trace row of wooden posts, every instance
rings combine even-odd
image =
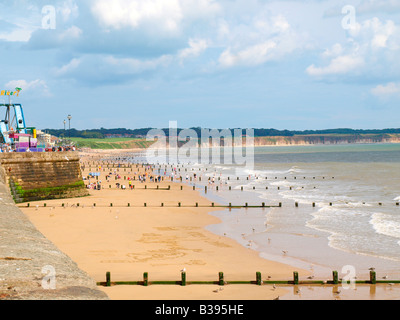
[[[178,202],[177,205],[167,205],[167,206],[163,203],[162,203],[158,206],[159,205],[148,206],[148,203],[144,203],[143,207],[206,207],[227,208],[263,208],[282,207],[282,202],[277,205],[266,205],[264,202],[260,205],[249,205],[247,202],[243,205],[232,205],[230,202],[229,205],[217,205],[213,202],[210,204],[204,205],[200,204],[197,202],[193,205],[184,205],[183,206],[181,202]],[[111,203],[107,206],[98,206],[95,202],[91,205],[94,207],[134,207],[136,206],[131,205],[131,203],[127,203],[127,205],[116,205],[113,203]],[[62,202],[61,207],[66,207],[69,205]],[[73,206],[79,207],[82,205],[79,203],[75,203],[77,204],[73,204]],[[32,208],[30,203],[27,203],[25,207]],[[47,207],[47,203],[43,203],[43,207]],[[135,207],[142,207],[142,206],[138,206]]]
[[[134,181],[136,181],[136,176],[132,176],[134,177],[128,177],[130,179]],[[181,181],[182,183],[184,178],[182,177],[178,177],[180,178],[174,178]],[[202,180],[202,176],[198,177],[198,181],[201,182]],[[194,177],[189,177],[189,181],[193,181]],[[218,176],[217,181],[219,181],[224,180],[219,177]],[[164,181],[165,176],[161,176],[161,180]],[[207,180],[206,178],[206,181],[210,181],[212,180],[209,176]],[[116,175],[114,180],[118,180],[119,179]],[[98,174],[96,177],[96,180],[100,179],[99,178]],[[124,176],[124,180],[127,180],[127,177],[128,176]],[[240,178],[238,176],[236,180],[240,180]],[[227,177],[228,182],[230,178],[231,177]],[[249,180],[248,176],[245,180]],[[278,190],[280,189],[279,185],[278,187],[277,186]],[[170,179],[171,181],[171,177],[166,177]],[[90,177],[90,175],[87,176]],[[277,179],[277,177],[274,178]],[[265,188],[268,189],[268,187]],[[289,188],[292,189],[292,187]],[[253,189],[255,188],[254,186]],[[267,180],[267,177],[266,178]],[[286,177],[285,178],[286,180]]]
[[[181,274],[181,279],[176,281],[166,281],[158,280],[150,281],[148,272],[143,272],[143,280],[139,281],[111,281],[111,272],[106,273],[106,282],[97,282],[97,286],[104,286],[108,287],[116,285],[140,285],[144,286],[155,285],[180,285],[182,286],[200,284],[204,285],[209,284],[216,284],[222,286],[232,284],[247,284],[266,285],[281,284],[296,285],[327,284],[338,285],[340,280],[337,271],[332,271],[332,280],[299,280],[299,275],[297,271],[293,271],[293,280],[262,280],[261,272],[256,272],[256,276],[255,280],[243,281],[244,280],[236,281],[226,281],[223,272],[219,272],[217,281],[187,281],[187,275],[184,270]],[[375,284],[400,283],[400,280],[377,280],[375,271],[370,271],[370,276],[368,280],[354,280],[354,283],[359,284]]]
[[[159,188],[158,184],[156,188],[156,189],[165,190],[170,190],[170,186],[169,186],[166,188]],[[261,190],[268,190],[271,188],[267,186],[265,188]],[[207,192],[208,188],[206,185],[204,188],[205,192]],[[232,186],[228,186],[228,190],[230,191],[232,190]],[[219,186],[215,186],[216,189],[214,190],[219,191]],[[244,191],[244,187],[242,185],[240,191]],[[281,186],[277,186],[277,190],[281,190]],[[291,186],[287,188],[290,190],[293,190],[293,187]],[[253,185],[252,190],[256,190],[256,187],[254,186]],[[136,179],[134,177],[133,179],[129,181],[136,181]],[[111,187],[113,186],[109,184],[109,189],[113,188]],[[146,184],[144,187],[144,189],[148,189]],[[132,185],[132,188],[135,189],[135,185]],[[96,181],[98,181],[98,176],[96,176]],[[124,180],[126,180],[126,176],[124,176]],[[181,186],[181,190],[183,190],[183,186]],[[195,190],[195,186],[193,186],[193,190]],[[182,182],[182,178],[180,181]],[[201,181],[201,180],[202,179],[198,180]],[[163,178],[162,181],[164,180]],[[316,188],[315,186],[314,189]],[[117,180],[116,178],[115,180]],[[190,181],[192,181],[191,179]],[[155,181],[154,183],[156,183]]]
[[[143,207],[200,207],[206,207],[229,208],[279,208],[283,206],[281,201],[277,204],[273,205],[268,205],[264,202],[261,203],[261,205],[249,205],[247,202],[243,205],[233,205],[230,203],[227,205],[220,205],[222,204],[217,205],[213,202],[210,204],[202,205],[197,202],[193,205],[182,205],[182,202],[178,202],[177,205],[171,205],[165,206],[165,204],[161,202],[160,206],[154,205],[148,206],[148,203],[144,202]],[[109,207],[135,207],[130,204],[132,203],[127,203],[127,205],[116,205],[110,202]],[[295,202],[294,206],[297,208],[299,206],[298,202]],[[77,203],[72,205],[79,207],[81,203]],[[312,202],[312,207],[316,206],[316,202]],[[60,206],[64,207],[67,205],[63,202]],[[47,207],[47,203],[43,203],[43,207]],[[31,207],[29,202],[28,204],[27,202],[26,207]],[[394,205],[399,206],[400,205],[398,201]],[[98,205],[94,202],[93,205],[95,207]],[[333,206],[332,201],[328,205]],[[381,206],[384,205],[381,203],[377,203]],[[135,206],[139,207],[140,205]]]
[[[278,180],[279,177],[275,176],[273,177],[275,178],[269,177],[270,180]],[[88,168],[89,171],[94,171],[99,169],[97,168],[90,168],[92,167]],[[119,169],[124,169],[124,172],[127,172],[126,168],[119,168],[118,166],[117,171],[118,172],[120,172]],[[231,180],[231,177],[229,176],[225,179],[230,180]],[[102,171],[105,172],[106,170],[106,168],[103,168],[102,167]],[[241,180],[241,178],[237,176],[236,179],[237,180]],[[249,181],[249,177],[245,177],[244,179]],[[297,176],[294,176],[293,179],[296,180],[297,180]],[[283,178],[285,180],[287,180],[287,178],[285,175]],[[308,177],[303,176],[303,180],[307,178]],[[324,179],[327,177],[323,176],[320,178]],[[312,178],[314,179],[319,178],[314,176]],[[221,180],[221,177],[217,177],[218,180]],[[268,178],[266,175],[265,180],[268,180]],[[130,169],[131,173],[133,170],[131,167]],[[212,179],[209,176],[208,180]],[[331,179],[334,179],[334,177],[331,177]],[[187,170],[188,169],[185,169],[185,173]],[[111,168],[107,168],[107,169],[113,169]],[[180,172],[180,168],[178,171]],[[257,179],[260,178],[259,176]],[[144,170],[147,171],[147,169]],[[198,178],[201,179],[201,177]],[[232,178],[234,178],[233,176]]]

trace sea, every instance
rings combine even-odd
[[[209,213],[220,219],[220,223],[208,226],[208,230],[220,236],[230,237],[250,250],[256,250],[262,258],[291,265],[295,268],[310,270],[317,277],[331,277],[333,269],[344,275],[350,267],[359,278],[368,278],[371,267],[377,272],[377,276],[400,280],[400,144],[376,144],[315,145],[299,146],[271,146],[254,148],[254,161],[251,166],[245,165],[193,161],[186,163],[170,162],[160,163],[157,159],[142,155],[142,161],[152,164],[159,175],[173,176],[177,180],[195,186],[203,195],[217,204],[243,206],[242,208],[226,208]],[[134,161],[141,159],[136,156]]]

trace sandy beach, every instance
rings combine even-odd
[[[181,271],[184,267],[187,274],[187,281],[218,281],[218,272],[224,272],[225,281],[247,281],[256,279],[256,272],[261,272],[263,280],[293,280],[293,271],[298,271],[300,280],[311,274],[310,270],[295,269],[290,265],[269,261],[260,257],[256,251],[242,245],[226,236],[219,236],[206,230],[206,226],[220,223],[219,219],[208,213],[219,208],[212,208],[209,200],[200,196],[200,192],[187,185],[166,180],[158,182],[138,182],[138,175],[146,173],[150,176],[151,172],[141,165],[109,169],[99,159],[107,154],[115,157],[116,153],[98,152],[94,153],[82,153],[83,177],[94,171],[102,173],[99,177],[90,179],[91,184],[101,180],[102,190],[89,190],[90,196],[82,198],[44,201],[20,206],[22,210],[40,231],[62,251],[72,258],[75,262],[97,282],[105,281],[107,271],[111,273],[111,281],[143,281],[143,273],[148,272],[150,281],[180,281]],[[297,286],[283,285],[264,285],[230,284],[222,287],[217,285],[151,285],[147,287],[136,285],[100,287],[112,300],[220,300],[272,300],[278,297],[289,299],[337,299],[338,286],[302,286],[301,291]],[[342,290],[341,298],[356,299],[386,298],[391,299],[398,297],[398,286],[376,285],[371,292],[371,286],[357,286],[357,290]],[[116,188],[116,182],[125,185],[126,189]],[[131,181],[135,188],[129,188],[128,176]],[[108,183],[105,176],[111,172]],[[116,175],[120,175],[120,179],[115,179]]]

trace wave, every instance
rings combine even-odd
[[[271,182],[270,185],[275,186],[285,186],[290,187],[288,186],[293,186],[294,184],[295,183],[291,182],[285,180],[281,180],[279,181]]]
[[[378,234],[380,234],[396,238],[400,238],[400,221],[395,221],[393,215],[392,215],[379,212],[373,214],[370,220],[370,223]]]
[[[298,168],[300,167],[294,166],[292,168],[287,171],[287,173],[293,174],[296,173],[300,173],[304,171]]]

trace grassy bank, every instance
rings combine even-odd
[[[146,141],[146,139],[124,138],[113,138],[103,139],[81,138],[71,138],[75,145],[80,148],[103,149],[125,149],[142,148],[146,148],[155,142],[150,141]]]

